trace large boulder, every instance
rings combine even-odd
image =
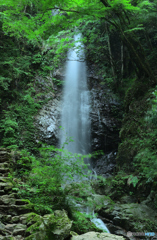
[[[106,233],[90,232],[77,236],[74,236],[70,239],[73,240],[90,240],[88,239],[93,240],[123,240],[125,239],[121,236],[117,236],[112,234]]]
[[[24,239],[29,240],[52,240],[50,239],[59,240],[63,240],[70,235],[70,231],[72,224],[72,223],[69,219],[65,211],[63,210],[56,210],[53,214],[49,214],[45,215],[42,217],[38,215],[31,215],[30,218],[27,214],[27,219],[29,219],[30,223],[27,225],[32,224],[26,231],[26,232],[29,236]]]
[[[112,224],[116,225],[117,226],[119,226],[128,231],[141,232],[145,232],[145,231],[149,232],[156,231],[157,221],[157,215],[155,211],[146,205],[142,203],[141,204],[135,203],[126,204],[114,203],[108,196],[108,199],[106,198],[103,203],[104,204],[100,211],[99,210],[99,215],[112,221],[112,223],[107,225],[110,231],[112,228]]]

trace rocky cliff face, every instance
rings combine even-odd
[[[45,143],[49,145],[52,145],[57,146],[59,142],[59,131],[60,121],[61,105],[60,96],[57,96],[55,94],[53,100],[51,100],[41,109],[39,113],[36,117],[36,125],[38,129],[39,137],[40,140]]]
[[[110,89],[105,85],[100,84],[101,80],[96,76],[89,74],[88,83],[90,91],[91,99],[91,110],[90,114],[91,120],[91,144],[92,152],[95,151],[102,150],[105,154],[93,160],[93,167],[96,172],[106,177],[110,175],[113,171],[115,164],[115,160],[118,146],[119,138],[119,131],[121,123],[121,118],[122,114],[121,105],[119,101]]]
[[[120,120],[117,116],[121,117],[119,113],[120,109],[120,104],[119,102],[111,91],[107,86],[103,86],[101,87],[99,80],[95,78],[89,78],[88,83],[89,81],[89,86],[91,98],[91,111],[90,115],[91,119],[91,139],[92,151],[102,150],[105,152],[109,152],[117,149],[117,144],[118,146],[119,139],[118,134],[119,136]]]
[[[88,87],[90,91],[90,103],[91,133],[91,148],[92,152],[94,151],[103,150],[106,156],[100,157],[100,155],[97,159],[93,159],[93,167],[96,172],[105,176],[111,175],[115,164],[115,160],[119,139],[119,132],[121,117],[121,104],[110,90],[105,86],[100,86],[100,79],[89,71],[88,76]],[[53,99],[48,102],[40,111],[36,118],[36,123],[35,123],[39,133],[39,139],[47,144],[52,145],[59,146],[59,142],[60,128],[59,130],[62,104],[62,90],[58,89],[53,95]],[[57,71],[55,78],[56,77],[62,80],[64,79],[64,73],[62,69]]]

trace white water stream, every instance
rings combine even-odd
[[[76,42],[74,48],[69,51],[66,66],[65,83],[64,87],[63,100],[63,104],[61,122],[62,129],[61,134],[61,146],[63,146],[66,141],[70,138],[74,141],[68,143],[68,145],[65,145],[65,149],[66,149],[72,153],[80,153],[84,155],[90,153],[90,120],[89,116],[90,108],[90,101],[89,92],[87,87],[86,66],[83,45],[80,40],[82,35],[78,35],[74,37]],[[105,231],[109,232],[102,220],[97,218],[94,218],[90,220],[99,228]],[[87,158],[86,163],[89,163],[89,160]]]
[[[94,218],[90,220],[99,228],[105,232],[110,233],[108,229],[102,220],[98,218]]]
[[[69,142],[64,148],[73,153],[89,154],[90,150],[90,131],[89,108],[90,108],[89,101],[89,92],[87,88],[86,73],[86,65],[84,59],[83,45],[79,42],[76,42],[75,48],[70,50],[68,54],[68,58],[66,66],[66,73],[64,90],[63,97],[63,105],[62,112],[61,125],[63,129],[61,136],[61,146],[66,142],[67,138],[71,138],[74,142]],[[80,35],[75,36],[75,41],[78,41],[80,37]]]

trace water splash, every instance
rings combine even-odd
[[[96,226],[98,228],[104,231],[105,232],[110,233],[110,232],[102,220],[98,218],[95,218],[91,219],[91,223],[92,221]]]

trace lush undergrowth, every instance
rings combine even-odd
[[[78,189],[79,185],[76,187],[71,185],[77,181],[86,182],[87,176],[89,177],[91,173],[88,169],[88,166],[84,163],[83,159],[87,157],[80,154],[72,154],[68,152],[63,149],[58,149],[52,146],[50,147],[44,147],[40,149],[40,154],[36,157],[30,154],[27,150],[23,150],[19,152],[14,150],[13,154],[15,159],[16,159],[16,163],[13,167],[13,173],[9,176],[19,179],[18,191],[21,198],[28,198],[31,202],[35,204],[36,211],[42,213],[51,212],[55,209],[69,208],[68,198],[73,195],[73,198],[75,198],[75,188]],[[76,197],[75,201],[79,201],[79,197]],[[83,186],[79,189],[83,191]],[[70,201],[69,202],[72,202],[72,198]]]
[[[16,191],[19,198],[28,199],[31,203],[33,211],[41,215],[51,213],[56,210],[65,209],[69,217],[73,222],[72,230],[80,234],[86,233],[88,231],[92,231],[103,232],[99,229],[89,220],[93,217],[93,213],[80,213],[79,205],[81,204],[85,210],[88,207],[92,209],[94,208],[94,202],[89,201],[89,195],[94,194],[94,190],[91,188],[89,179],[91,178],[92,174],[88,167],[84,162],[84,158],[87,158],[87,155],[73,154],[63,149],[58,149],[52,146],[50,148],[49,146],[40,148],[40,152],[37,157],[36,157],[25,150],[17,151],[12,151],[11,153],[14,163],[12,167],[12,171],[9,176],[14,186],[14,191]]]

